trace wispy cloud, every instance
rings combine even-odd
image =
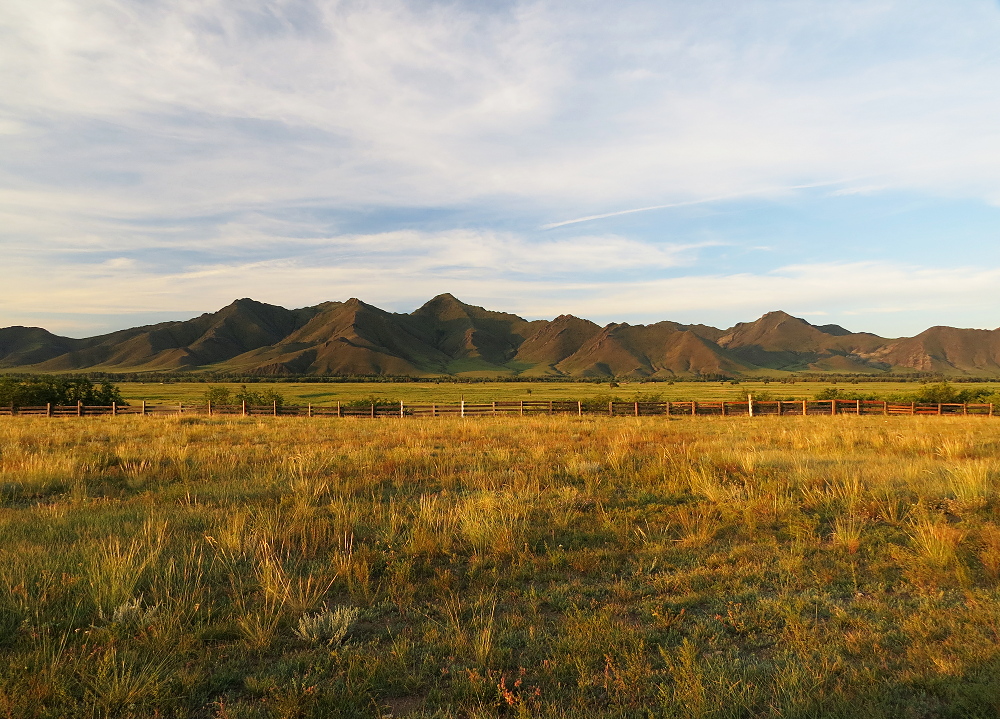
[[[31,175],[40,188],[92,190],[103,183],[106,201],[191,210],[318,198],[350,203],[426,203],[510,194],[581,207],[647,198],[667,198],[637,206],[667,205],[780,187],[888,173],[889,186],[940,187],[984,194],[1000,192],[1000,132],[995,127],[1000,67],[989,58],[1000,17],[992,3],[839,3],[835,14],[826,3],[630,3],[608,6],[552,2],[512,3],[492,12],[479,3],[331,2],[259,3],[146,3],[118,0],[83,5],[63,0],[11,0],[0,13],[6,37],[0,51],[3,124],[23,131],[8,134],[7,165],[22,181]],[[42,155],[51,159],[47,171],[30,165]],[[890,34],[897,42],[877,47]]]
[[[786,187],[763,188],[755,190],[693,200],[615,211],[544,224],[540,229],[547,230],[575,224],[657,210],[689,207],[764,196],[786,195],[797,190],[812,189],[844,184],[850,181],[842,180],[835,181],[797,185]],[[868,191],[868,188],[858,189],[850,188],[838,191],[834,194],[853,194],[857,192]]]

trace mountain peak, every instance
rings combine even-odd
[[[414,311],[413,315],[433,317],[444,320],[450,320],[468,318],[468,310],[472,308],[449,293],[444,293],[436,296]]]
[[[755,325],[765,324],[770,326],[774,326],[783,322],[790,321],[807,325],[811,324],[803,319],[792,315],[782,310],[776,310],[765,313],[757,320],[751,323],[746,324]]]
[[[469,306],[450,293],[442,293],[427,301],[421,308],[426,307],[465,307]]]
[[[249,298],[240,298],[233,301],[228,307],[233,308],[253,308],[265,306],[265,303]]]
[[[827,325],[815,326],[817,329],[826,334],[834,336],[844,336],[853,334],[851,331],[837,324],[825,324]]]

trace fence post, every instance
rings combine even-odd
[[[141,415],[145,416],[146,414],[146,401],[142,399],[141,406]]]
[[[910,413],[911,415],[915,415],[915,402],[911,402],[911,411]]]
[[[243,400],[242,401],[242,416],[247,416],[247,404],[245,399]]]
[[[777,416],[782,416],[782,403],[781,399],[776,401],[777,412]]]
[[[862,412],[862,408],[861,401],[859,398],[856,402],[857,402],[857,410],[856,412],[858,416],[861,416]]]
[[[634,416],[639,416],[639,404],[637,400],[634,404]]]
[[[989,403],[989,412],[988,417],[992,417],[994,413],[994,407],[993,403]]]
[[[51,403],[47,403],[46,408],[46,414],[47,418],[52,416],[52,405]],[[992,404],[991,407],[992,409]]]
[[[808,400],[803,400],[802,403],[802,416],[807,416],[808,410]]]
[[[178,407],[178,415],[182,415],[183,411],[183,403],[181,402],[179,402]]]
[[[116,416],[117,414],[117,404],[114,400],[112,403],[112,416]]]
[[[582,401],[578,400],[577,405],[578,403],[578,416],[582,416]]]
[[[371,418],[375,418],[376,416],[376,407],[374,401],[371,405],[371,415],[370,413]]]
[[[666,414],[668,417],[671,413],[671,402],[667,400],[666,405]]]
[[[307,417],[310,418],[313,416],[312,407],[311,403],[307,403]]]
[[[464,418],[465,416],[465,401],[463,398],[460,402],[460,417]]]
[[[436,409],[436,404],[432,404],[431,406],[432,412],[432,417],[436,417],[437,416]]]
[[[753,396],[750,394],[748,394],[748,414],[750,417],[754,417]]]
[[[494,400],[492,403],[492,414],[495,415],[497,414],[496,407],[496,403]]]
[[[212,404],[211,400],[207,400],[207,410],[208,416],[212,416],[213,413]]]
[[[609,415],[609,416],[613,416],[614,412],[613,411],[613,401],[609,401],[608,407]]]
[[[399,413],[400,418],[404,418],[404,404],[402,400],[400,400],[400,415]]]
[[[520,402],[520,415],[524,416],[524,402],[522,399]]]
[[[888,415],[888,404],[886,400],[883,400],[883,415],[886,416]]]
[[[276,416],[278,415],[278,411],[276,399],[274,400],[273,401],[273,415],[271,416]]]
[[[940,415],[942,414],[942,404],[940,403],[938,403],[937,410],[937,414]]]
[[[341,403],[339,400],[337,403],[337,417],[339,418],[343,416],[342,413]]]
[[[82,400],[78,400],[77,409],[77,416],[83,416],[83,407]]]
[[[697,414],[697,403],[696,401],[692,401],[691,410],[691,415],[694,416]]]
[[[549,402],[549,414],[552,415],[553,413],[553,402],[551,399]]]
[[[967,415],[968,413],[968,403],[963,403],[963,415]]]
[[[835,399],[831,399],[831,413],[830,411],[831,416],[832,416],[836,415],[837,405],[837,400]]]

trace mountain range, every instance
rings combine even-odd
[[[1000,331],[933,327],[914,337],[889,339],[832,325],[814,325],[779,310],[726,329],[664,321],[646,325],[614,323],[603,326],[566,314],[551,320],[527,320],[515,315],[466,304],[449,294],[439,295],[411,313],[390,313],[354,298],[292,310],[243,298],[218,311],[187,320],[137,327],[83,339],[61,337],[41,328],[15,326],[0,329],[0,368],[9,371],[40,372],[100,371],[105,372],[191,372],[208,371],[261,376],[439,376],[612,377],[660,378],[806,372],[860,373],[917,372],[976,377],[1000,376]]]

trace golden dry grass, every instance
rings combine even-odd
[[[0,716],[354,717],[408,714],[427,717],[994,716],[1000,703],[996,629],[1000,615],[1000,529],[998,496],[1000,425],[986,418],[843,417],[694,419],[565,417],[399,420],[272,418],[92,418],[83,420],[5,419],[0,425],[0,680]]]

